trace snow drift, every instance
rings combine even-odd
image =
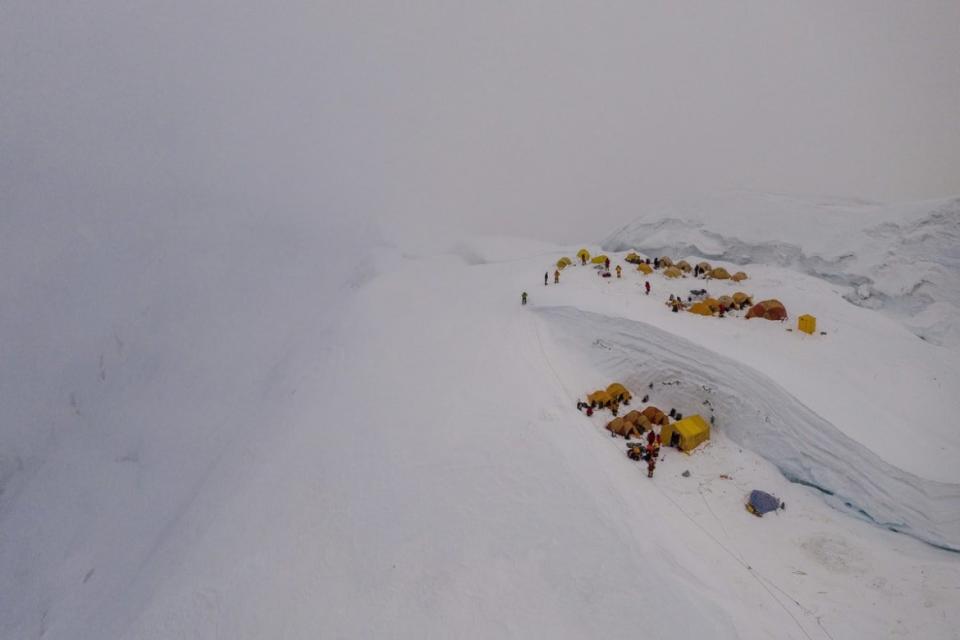
[[[890,465],[799,402],[789,392],[759,372],[680,337],[643,323],[600,315],[568,307],[537,309],[568,348],[574,351],[592,345],[585,357],[592,365],[633,389],[645,389],[650,383],[666,388],[658,395],[688,414],[694,411],[712,412],[717,418],[717,427],[738,443],[772,462],[788,479],[815,487],[825,493],[836,507],[847,508],[877,524],[951,550],[960,551],[960,485],[940,483],[919,478]]]

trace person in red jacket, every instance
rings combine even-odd
[[[646,295],[649,295],[651,288],[649,281],[645,281],[645,291]]]
[[[605,267],[608,271],[610,266],[610,262],[609,258],[606,258],[605,261]]]

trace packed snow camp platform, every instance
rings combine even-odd
[[[880,548],[912,566],[900,568],[915,577],[944,569],[959,579],[957,553],[960,548],[960,472],[954,463],[960,450],[951,415],[960,415],[957,399],[942,392],[960,379],[953,352],[924,343],[897,322],[844,300],[842,289],[823,280],[771,265],[712,264],[695,256],[647,256],[638,251],[604,252],[584,249],[552,259],[542,287],[524,284],[552,374],[571,397],[570,407],[595,437],[624,444],[615,447],[633,470],[629,485],[637,496],[647,496],[646,482],[720,547],[738,546],[738,557],[762,555],[781,575],[808,576],[801,558],[816,546],[828,565],[848,567],[846,557],[869,557],[880,575],[865,589],[847,579],[846,611],[878,609],[856,600],[873,596],[904,576],[878,568]],[[816,620],[826,601],[837,596],[835,577],[825,580],[834,587],[781,597],[800,605],[801,619]],[[939,569],[907,559],[914,552],[941,554]],[[934,431],[929,438],[910,438],[902,425],[921,423]],[[796,637],[837,637],[822,624]],[[829,531],[840,524],[857,532],[855,540]],[[932,626],[929,637],[950,637],[943,627]],[[890,620],[874,627],[880,637],[890,633]],[[897,602],[898,620],[893,629],[903,624],[903,603]],[[825,536],[832,541],[811,543],[809,536]],[[781,538],[768,553],[769,535]],[[840,569],[850,579],[861,570]],[[904,589],[888,591],[902,598]]]

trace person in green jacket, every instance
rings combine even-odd
[[[528,295],[527,292],[523,292],[522,295],[522,305],[526,305],[527,303],[527,299]]]

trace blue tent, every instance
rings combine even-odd
[[[758,516],[760,516],[771,511],[776,511],[780,506],[780,500],[774,496],[765,492],[758,490],[753,490],[750,494],[746,507],[748,511]]]

